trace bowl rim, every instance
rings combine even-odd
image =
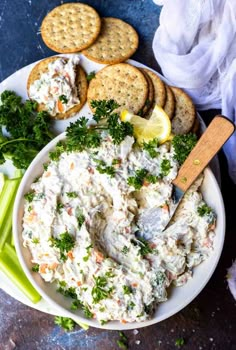
[[[148,320],[141,322],[135,322],[123,324],[118,321],[111,321],[104,325],[102,325],[96,320],[90,320],[75,314],[64,308],[49,296],[47,294],[39,285],[32,276],[32,273],[27,264],[23,256],[22,249],[28,249],[23,247],[20,241],[21,232],[18,232],[18,215],[21,205],[21,200],[24,194],[26,185],[29,185],[28,180],[35,166],[40,162],[41,158],[45,157],[50,150],[54,148],[57,142],[66,138],[66,132],[63,132],[56,137],[45,146],[36,156],[26,171],[23,177],[17,192],[14,204],[12,228],[16,251],[19,261],[24,272],[31,283],[41,296],[61,314],[74,319],[77,323],[85,324],[96,328],[112,330],[128,330],[146,327],[162,321],[174,315],[188,305],[203,289],[209,281],[213,274],[218,264],[222,251],[224,243],[226,223],[224,203],[220,189],[216,179],[212,171],[209,167],[205,168],[204,172],[214,184],[214,185],[217,190],[217,195],[220,199],[220,209],[222,213],[222,235],[220,244],[217,250],[217,256],[213,264],[209,268],[207,274],[199,288],[198,288],[180,303],[165,314],[156,318],[156,316]],[[46,283],[48,282],[42,281]]]

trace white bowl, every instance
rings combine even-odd
[[[83,316],[81,311],[70,311],[70,301],[56,291],[56,284],[47,283],[37,274],[32,272],[31,254],[28,248],[23,247],[22,232],[22,220],[24,208],[24,194],[29,191],[31,185],[35,178],[41,175],[43,171],[43,164],[49,160],[48,153],[54,148],[58,141],[65,138],[65,132],[50,142],[35,158],[27,170],[20,184],[15,201],[13,217],[13,232],[17,254],[24,271],[34,287],[42,296],[45,300],[58,310],[58,313],[74,318],[79,322],[87,324],[94,327],[119,330],[139,328],[151,325],[161,321],[173,315],[182,309],[187,305],[199,294],[211,277],[218,263],[223,247],[225,232],[225,211],[222,196],[216,180],[212,172],[209,168],[205,169],[205,177],[202,186],[202,190],[203,196],[206,201],[214,210],[217,215],[216,235],[214,239],[214,250],[206,261],[194,268],[193,277],[187,284],[181,287],[172,288],[169,292],[169,300],[158,305],[155,313],[151,319],[143,322],[122,324],[117,321],[112,321],[103,326],[100,325],[98,321],[92,319],[88,319]]]

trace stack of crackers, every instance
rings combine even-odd
[[[167,85],[151,70],[144,68],[140,68],[124,62],[134,54],[138,47],[138,34],[132,26],[118,18],[100,18],[99,14],[90,6],[80,3],[68,3],[57,7],[47,14],[41,26],[42,38],[47,46],[58,53],[69,53],[82,52],[88,59],[107,65],[96,74],[87,87],[86,78],[82,67],[78,67],[77,89],[81,104],[64,114],[57,115],[56,119],[67,118],[78,112],[86,101],[92,110],[90,102],[94,100],[104,100],[113,99],[121,106],[116,110],[119,112],[124,109],[148,119],[151,115],[153,109],[156,104],[163,108],[171,120],[172,124],[172,132],[176,134],[184,134],[191,131],[196,132],[198,128],[198,122],[194,105],[188,95],[181,89]],[[41,73],[46,72],[48,63],[54,58],[49,58],[37,64],[29,76],[28,87],[34,80],[39,78]]]

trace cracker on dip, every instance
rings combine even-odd
[[[60,53],[72,53],[80,51],[91,45],[96,39],[99,34],[101,26],[101,20],[96,10],[86,4],[78,3],[68,3],[57,7],[47,14],[42,23],[41,30],[42,39],[49,48]]]
[[[101,31],[97,39],[90,47],[83,51],[83,54],[88,58],[92,60],[100,63],[109,64],[113,64],[125,61],[126,60],[133,55],[133,54],[137,49],[139,40],[137,33],[133,27],[127,23],[119,19],[115,18],[107,17],[102,19],[102,24]]]
[[[87,93],[87,82],[86,75],[83,69],[79,64],[79,59],[78,55],[70,56],[70,59],[61,57],[52,57],[44,59],[34,66],[28,78],[27,85],[27,90],[29,98],[38,102],[38,110],[45,110],[55,119],[66,119],[78,112],[83,106],[86,101]]]
[[[141,71],[137,68],[129,64],[125,63],[120,63],[118,64],[110,65],[105,67],[97,73],[94,79],[92,79],[89,85],[87,98],[89,106],[92,110],[90,103],[93,100],[106,100],[113,99],[121,106],[115,112],[120,112],[121,110],[126,109],[135,114],[142,110],[146,102],[148,95],[148,85],[147,81]]]

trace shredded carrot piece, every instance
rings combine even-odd
[[[39,270],[40,273],[45,273],[48,266],[48,264],[44,263],[40,265]]]
[[[77,286],[81,286],[82,284],[81,280],[80,282],[79,280],[77,283]]]
[[[67,254],[67,255],[72,261],[74,258],[72,251],[69,251]]]
[[[71,163],[70,164],[70,168],[69,166],[70,170],[73,170],[75,166],[73,162]]]
[[[62,103],[59,99],[57,102],[58,111],[62,113],[64,112],[64,108]]]
[[[100,252],[99,251],[95,251],[96,261],[97,263],[101,263],[104,259],[104,255]]]
[[[137,287],[139,285],[136,283],[132,283],[132,285],[131,283],[132,287]]]

